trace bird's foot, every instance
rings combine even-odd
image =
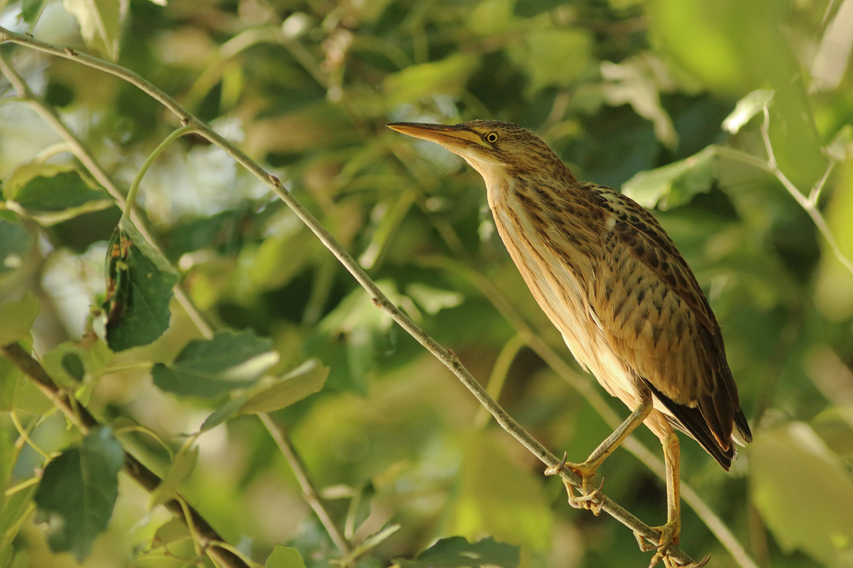
[[[653,530],[661,534],[657,545],[652,544],[647,542],[639,533],[634,533],[640,548],[642,552],[647,552],[652,550],[656,551],[648,567],[652,568],[662,561],[666,568],[702,568],[711,560],[709,555],[700,561],[687,564],[683,564],[680,560],[675,558],[669,554],[671,546],[678,544],[680,533],[680,523],[671,521],[660,527],[653,527]]]
[[[567,490],[569,504],[574,508],[590,510],[596,516],[600,515],[602,508],[602,498],[601,489],[603,481],[596,488],[594,483],[596,478],[597,466],[592,466],[587,463],[576,464],[566,462],[566,453],[558,465],[549,467],[544,472],[546,476],[558,475],[563,468],[567,467],[581,478],[580,496],[575,494],[576,487],[564,479],[563,481]]]

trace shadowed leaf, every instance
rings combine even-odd
[[[107,528],[118,493],[118,474],[123,464],[123,450],[108,427],[101,427],[92,431],[78,447],[67,450],[48,464],[34,498],[38,509],[37,522],[49,522],[48,543],[53,552],[70,552],[79,562],[89,556],[95,537]]]

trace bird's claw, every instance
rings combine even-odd
[[[702,568],[707,565],[710,559],[710,555],[697,562],[693,562],[688,564],[684,564],[669,554],[671,546],[678,543],[679,533],[680,527],[675,523],[668,523],[661,527],[653,527],[653,530],[661,534],[658,544],[652,544],[646,541],[644,537],[638,533],[634,533],[641,551],[647,552],[655,549],[655,554],[651,560],[648,568],[652,568],[662,561],[666,568]]]
[[[580,490],[581,494],[576,496],[575,493],[575,486],[563,479],[568,495],[568,502],[573,508],[590,510],[596,516],[600,515],[603,505],[601,490],[604,480],[595,488],[594,483],[596,476],[596,469],[590,467],[585,464],[571,464],[566,462],[566,452],[558,465],[549,467],[543,472],[547,476],[559,474],[563,467],[567,467],[579,476],[582,481]]]

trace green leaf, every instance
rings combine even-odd
[[[30,515],[30,511],[29,507],[38,486],[34,486],[24,489],[13,494],[4,500],[2,510],[0,510],[0,534],[6,535],[10,540],[18,530],[20,530],[22,518]]]
[[[265,564],[265,568],[305,568],[304,562],[298,550],[294,548],[285,547],[280,545],[275,547],[273,551],[268,558]]]
[[[253,414],[264,412],[270,412],[284,408],[322,389],[329,374],[329,368],[321,364],[316,360],[309,360],[280,378],[264,377],[256,384],[237,397],[232,399],[208,417],[202,425],[201,431],[206,431],[235,416]]]
[[[607,61],[601,62],[600,69],[602,76],[605,80],[602,84],[602,92],[607,103],[612,106],[617,107],[627,103],[631,105],[635,112],[653,123],[656,138],[672,150],[678,146],[678,136],[670,117],[661,104],[660,93],[668,81],[672,80],[668,77],[661,77],[661,69],[665,69],[665,65],[651,54],[646,52],[617,63]]]
[[[443,309],[453,308],[461,305],[464,300],[464,295],[457,291],[443,290],[420,283],[415,282],[410,284],[406,287],[406,293],[426,311],[429,315],[434,315]]]
[[[108,56],[114,61],[118,59],[121,24],[126,8],[120,0],[62,0],[65,11],[75,16],[80,24],[81,34],[87,46]]]
[[[49,226],[83,214],[101,210],[115,205],[114,201],[105,191],[83,177],[74,165],[55,165],[37,162],[25,164],[17,168],[4,187],[4,196],[9,200],[13,200],[43,225]]]
[[[0,275],[10,272],[21,267],[22,263],[31,243],[31,238],[23,224],[16,222],[10,222],[4,219],[0,219]],[[6,213],[12,213],[7,210]]]
[[[16,365],[10,360],[4,357],[0,357],[0,411],[9,411],[14,407],[18,386],[24,375]]]
[[[178,273],[173,269],[157,250],[147,243],[131,222],[122,220],[113,235],[107,251],[107,297],[103,306],[107,315],[107,344],[115,352],[149,344],[162,335],[169,326],[170,316],[169,304],[175,284],[180,280]]]
[[[107,528],[118,493],[118,474],[123,465],[123,451],[109,427],[100,427],[91,431],[78,447],[67,450],[47,464],[34,498],[38,509],[36,522],[49,522],[48,543],[53,552],[71,552],[80,563],[89,555],[95,537]]]
[[[180,484],[191,472],[195,466],[198,457],[199,451],[197,447],[191,447],[182,451],[177,454],[162,481],[150,495],[148,505],[149,510],[174,498]]]
[[[21,7],[21,18],[26,24],[31,25],[35,23],[35,19],[41,12],[44,0],[23,0]]]
[[[737,102],[735,108],[732,112],[722,123],[722,128],[730,133],[735,134],[755,116],[762,111],[770,102],[774,94],[772,90],[762,89],[753,91]]]
[[[189,342],[170,366],[159,363],[154,366],[152,373],[155,385],[162,390],[178,395],[211,398],[219,396],[236,388],[247,387],[271,366],[278,362],[278,353],[271,350],[272,342],[268,339],[258,338],[251,329],[238,334],[230,332],[220,332],[210,340],[196,340]]]
[[[21,299],[17,301],[0,304],[0,345],[4,346],[29,337],[31,328],[40,309],[40,305],[37,299],[31,294],[27,293]]]
[[[457,95],[463,90],[469,76],[473,73],[479,62],[478,56],[470,53],[456,53],[441,61],[412,65],[397,73],[386,75],[383,85],[387,104],[391,106],[407,102],[413,102],[432,95],[442,94]]]
[[[322,365],[318,360],[309,360],[282,377],[268,380],[264,378],[254,387],[249,392],[246,400],[239,410],[241,414],[252,414],[264,412],[271,412],[289,406],[322,389],[329,374],[329,368]]]
[[[100,338],[85,347],[71,341],[63,343],[44,355],[42,359],[43,366],[50,376],[57,382],[66,386],[72,386],[81,382],[91,383],[99,379],[113,358],[113,353]]]
[[[173,518],[158,528],[152,540],[152,548],[157,548],[169,545],[178,542],[190,539],[191,535],[185,522],[177,518]]]
[[[759,431],[749,453],[752,500],[782,550],[789,554],[798,548],[826,566],[838,566],[853,538],[853,481],[841,458],[832,452],[807,424],[796,422],[768,431]],[[804,479],[808,481],[807,497],[790,489],[802,484]]]
[[[591,63],[593,42],[591,34],[584,30],[573,28],[547,28],[531,31],[523,35],[524,41],[509,48],[510,57],[529,74],[529,92],[535,93],[548,86],[568,87]]]
[[[452,514],[448,523],[448,532],[470,538],[484,534],[541,550],[547,549],[551,542],[550,530],[553,525],[553,514],[541,487],[541,480],[518,467],[488,438],[480,436],[469,436],[460,469],[460,481],[457,488]]]
[[[687,203],[698,193],[706,193],[711,190],[714,179],[714,169],[716,150],[716,146],[708,146],[700,152],[690,157],[653,170],[638,173],[622,185],[623,193],[645,207],[652,208],[657,205],[662,210],[677,207]]]
[[[481,540],[475,543],[469,543],[464,537],[453,537],[445,539],[441,539],[428,549],[418,555],[416,560],[398,560],[399,568],[468,568],[476,566],[492,565],[502,568],[514,568],[518,566],[520,561],[520,555],[518,547],[496,542],[490,537]]]

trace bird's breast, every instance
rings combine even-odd
[[[560,330],[575,358],[584,368],[596,367],[598,359],[596,354],[600,349],[601,325],[589,301],[594,279],[593,263],[597,261],[592,253],[595,236],[588,230],[574,223],[570,212],[564,211],[558,215],[537,199],[535,194],[507,184],[500,187],[489,187],[488,198],[498,231],[508,251],[537,302],[555,326]]]

